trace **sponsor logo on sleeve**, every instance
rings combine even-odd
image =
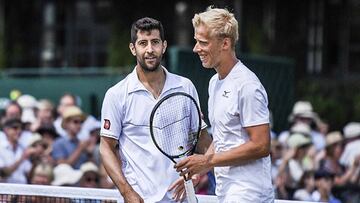
[[[109,130],[111,125],[111,124],[110,120],[106,119],[104,119],[104,127],[103,125],[104,129]]]

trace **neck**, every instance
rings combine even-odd
[[[215,67],[215,69],[217,72],[219,76],[219,79],[224,79],[230,72],[234,67],[239,60],[236,57],[235,52],[230,53],[232,54],[226,54],[221,61],[218,67]]]
[[[137,74],[140,81],[145,87],[147,90],[151,92],[154,97],[154,98],[158,98],[160,95],[162,90],[165,83],[166,75],[165,77],[165,72],[161,66],[155,71],[149,72],[145,71],[141,68],[137,66],[136,69]]]

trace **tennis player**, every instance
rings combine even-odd
[[[164,39],[164,33],[162,25],[159,21],[147,17],[138,20],[133,23],[131,30],[131,42],[129,46],[131,52],[136,58],[137,63],[133,71],[124,79],[109,89],[106,93],[103,103],[101,115],[102,119],[100,151],[105,168],[107,172],[117,187],[126,202],[136,203],[141,202],[174,202],[174,198],[184,197],[184,183],[182,179],[173,167],[174,165],[170,160],[157,149],[150,136],[149,123],[151,111],[157,102],[164,96],[174,92],[184,92],[192,96],[198,101],[198,95],[194,86],[190,80],[180,76],[168,72],[161,64],[162,57],[166,50],[167,43]]]
[[[195,15],[192,21],[195,32],[194,36],[196,43],[193,49],[199,56],[203,66],[207,68],[214,68],[217,73],[211,79],[209,83],[209,97],[208,104],[209,118],[213,134],[213,142],[205,155],[193,155],[181,161],[176,165],[177,171],[185,170],[181,174],[189,173],[190,176],[194,174],[205,173],[214,167],[216,182],[216,193],[220,202],[274,202],[274,196],[270,172],[270,144],[268,100],[266,91],[255,74],[248,69],[235,55],[235,45],[238,39],[238,22],[228,10],[209,7],[206,11]]]

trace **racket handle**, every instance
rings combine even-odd
[[[184,182],[186,194],[187,200],[188,203],[197,203],[197,199],[196,197],[194,188],[193,183],[191,179],[187,180],[184,181]]]

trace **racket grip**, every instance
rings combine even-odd
[[[191,179],[187,180],[184,181],[184,182],[186,194],[187,200],[188,203],[197,203],[197,199],[196,197],[194,188],[193,183]]]

